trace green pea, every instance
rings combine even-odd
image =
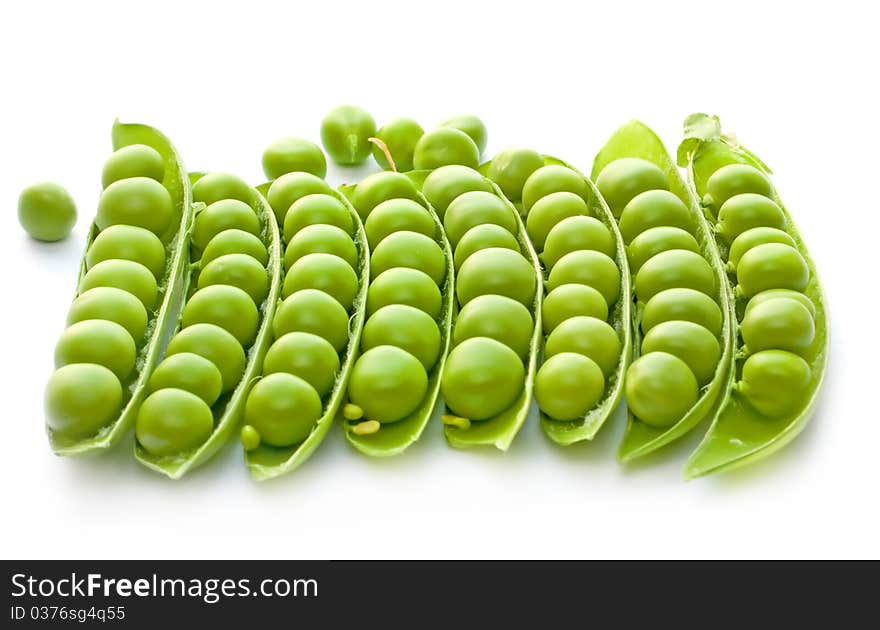
[[[133,339],[126,329],[112,321],[94,319],[74,323],[64,331],[56,344],[54,358],[56,367],[78,363],[94,363],[109,368],[120,381],[125,381],[134,369],[137,350]]]
[[[478,337],[486,337],[497,340],[511,348],[523,360],[529,353],[534,324],[532,316],[527,308],[515,300],[500,295],[488,294],[476,297],[465,305],[457,316],[453,337],[454,344],[457,345],[467,339]]]
[[[750,297],[769,289],[790,289],[796,291],[802,291],[806,288],[810,275],[806,261],[796,249],[788,245],[776,243],[766,243],[753,248],[744,254],[737,267],[738,293],[746,297]]]
[[[635,294],[643,304],[662,291],[673,288],[691,288],[711,296],[715,294],[716,280],[711,266],[700,254],[686,250],[673,249],[662,252],[652,257],[641,266],[635,277]]]
[[[745,352],[752,353],[768,349],[786,350],[797,354],[804,354],[809,350],[815,338],[815,323],[809,310],[800,301],[784,297],[765,300],[748,310],[741,323],[740,330],[745,346]]]
[[[615,303],[619,295],[621,280],[620,272],[614,260],[601,252],[589,250],[579,250],[567,254],[558,260],[549,274],[547,287],[551,291],[564,284],[583,284],[593,287],[599,291],[609,306]]]
[[[529,212],[534,204],[540,199],[552,193],[559,192],[568,192],[576,194],[585,200],[589,199],[589,189],[584,177],[570,168],[559,165],[546,165],[533,172],[525,182],[522,194],[522,200],[524,211]]]
[[[339,356],[333,346],[323,337],[308,332],[290,332],[275,340],[267,352],[263,364],[263,374],[282,372],[292,374],[304,380],[315,389],[319,396],[323,397],[331,391],[340,368]]]
[[[593,317],[603,321],[607,320],[608,314],[608,306],[602,294],[593,287],[577,283],[559,285],[548,293],[542,303],[542,320],[544,333],[548,335],[564,321],[577,316]]]
[[[375,347],[388,345],[397,347],[408,352],[419,360],[426,370],[430,370],[435,364],[440,354],[441,337],[439,329],[435,321],[423,311],[408,305],[397,304],[386,306],[375,312],[367,321],[363,329],[361,345],[364,351]]]
[[[313,253],[323,253],[336,255],[344,260],[356,270],[358,263],[358,254],[357,249],[350,235],[337,226],[325,224],[313,224],[298,230],[287,246],[284,257],[285,268],[291,268],[300,258]]]
[[[224,393],[231,391],[237,386],[244,372],[246,360],[244,350],[234,336],[224,329],[216,325],[210,324],[196,324],[185,328],[176,333],[169,343],[165,353],[166,358],[179,353],[192,353],[204,357],[213,363],[221,372]]]
[[[332,194],[332,190],[327,182],[311,173],[299,172],[293,172],[281,176],[271,183],[267,193],[267,200],[272,208],[279,225],[283,227],[288,210],[298,199],[311,194]]]
[[[385,345],[369,349],[360,356],[352,369],[348,392],[351,403],[361,408],[364,419],[385,423],[397,422],[410,414],[419,406],[427,391],[427,375],[423,366],[415,356],[395,346]]]
[[[260,433],[251,425],[245,425],[241,427],[240,436],[240,440],[245,451],[252,451],[258,448],[261,443]]]
[[[687,250],[700,254],[700,247],[693,235],[678,227],[653,227],[642,232],[634,238],[627,248],[628,258],[632,272],[637,272],[647,260],[662,252],[673,250]]]
[[[673,193],[666,190],[650,190],[637,195],[625,206],[620,217],[619,224],[620,231],[625,243],[629,244],[632,240],[645,231],[651,228],[664,226],[680,228],[688,232],[693,232],[695,222],[689,209],[681,199]]]
[[[30,236],[36,240],[52,242],[68,237],[76,222],[77,214],[75,203],[67,191],[60,185],[50,182],[41,182],[24,189],[19,197],[18,208],[18,218],[21,225]]]
[[[117,417],[121,409],[123,394],[121,384],[112,371],[100,365],[90,363],[65,365],[51,375],[45,391],[46,423],[51,430],[67,437],[79,439],[93,435]]]
[[[783,211],[773,200],[761,195],[750,193],[743,193],[730,198],[722,205],[718,215],[717,232],[727,243],[731,243],[742,233],[752,228],[759,227],[784,228],[786,223]]]
[[[641,354],[647,354],[653,352],[665,352],[673,355],[685,362],[693,373],[699,385],[704,385],[712,380],[721,354],[721,350],[718,340],[709,330],[698,324],[687,321],[665,321],[651,328],[642,341]]]
[[[627,406],[636,418],[648,425],[660,428],[668,428],[682,418],[698,399],[698,384],[694,375],[686,363],[674,355],[664,352],[653,352],[643,355],[634,361],[627,370],[624,387]]]
[[[472,115],[457,115],[447,119],[438,125],[438,127],[446,127],[456,129],[468,135],[478,148],[479,155],[484,152],[487,144],[488,136],[486,127],[482,120],[476,116]]]
[[[217,401],[223,389],[222,375],[218,367],[210,360],[197,354],[189,352],[182,352],[167,357],[158,365],[149,380],[149,391],[154,392],[162,389],[173,388],[187,391],[199,397],[210,407]]]
[[[448,165],[457,164],[476,169],[479,164],[480,149],[466,133],[450,127],[440,127],[423,134],[415,146],[413,162],[415,169],[434,169]]]
[[[489,167],[489,178],[499,186],[506,197],[515,203],[522,199],[523,187],[529,176],[544,165],[544,159],[535,151],[527,148],[517,147],[508,147],[494,156]]]
[[[490,223],[473,226],[463,235],[454,250],[454,265],[457,272],[465,260],[477,251],[491,247],[504,248],[519,252],[520,246],[516,238],[512,233],[502,226]]]
[[[357,185],[352,198],[352,202],[361,218],[365,221],[376,206],[391,199],[403,199],[418,200],[418,192],[412,181],[405,174],[392,172],[381,172],[370,175]]]
[[[753,296],[748,302],[745,309],[745,315],[753,308],[767,301],[782,297],[786,298],[793,299],[799,302],[810,312],[811,316],[815,319],[817,313],[816,306],[808,296],[801,292],[788,289],[771,289],[759,293]]]
[[[193,244],[202,251],[216,235],[228,229],[238,229],[259,237],[262,230],[260,221],[253,209],[244,202],[233,199],[225,199],[213,203],[196,214],[192,237]]]
[[[303,379],[283,372],[279,372],[264,376],[254,386],[250,392],[245,405],[245,422],[254,428],[258,435],[260,441],[270,446],[286,447],[301,443],[308,437],[322,413],[322,402],[316,390]]]
[[[398,118],[387,123],[380,128],[376,134],[376,138],[382,141],[390,154],[396,171],[404,172],[412,170],[415,146],[419,138],[425,133],[419,122],[409,118]],[[391,167],[384,153],[380,147],[373,145],[372,154],[375,160],[380,167],[387,170]]]
[[[769,417],[780,417],[795,412],[806,403],[804,396],[812,377],[810,367],[804,359],[797,355],[783,350],[763,350],[748,357],[742,366],[742,378],[735,387],[758,412]]]
[[[359,288],[358,276],[352,268],[344,259],[331,254],[315,253],[304,256],[295,262],[288,271],[282,286],[282,297],[284,298],[301,289],[316,289],[326,292],[338,301],[346,310],[350,311]]]
[[[467,231],[478,225],[489,223],[499,225],[513,234],[517,234],[518,224],[514,212],[503,199],[492,193],[481,191],[464,192],[450,203],[444,217],[444,226],[451,245],[455,247]]]
[[[368,242],[371,248],[375,248],[383,239],[394,232],[403,231],[417,232],[433,239],[436,232],[436,227],[432,216],[425,207],[410,199],[389,199],[376,206],[367,219],[364,226]]]
[[[461,307],[480,295],[493,294],[509,297],[518,301],[528,308],[532,306],[536,290],[536,272],[530,263],[518,252],[502,248],[488,248],[474,253],[462,265],[456,281],[456,292]]]
[[[497,415],[511,406],[523,389],[525,376],[523,364],[515,352],[501,342],[484,337],[475,337],[463,341],[452,350],[447,359],[441,381],[441,390],[448,408],[455,414],[474,421],[487,419]]]
[[[212,261],[200,271],[198,278],[198,288],[201,289],[208,286],[217,285],[229,285],[244,290],[259,306],[266,298],[269,291],[269,278],[265,268],[254,258],[246,254],[227,254]]]
[[[600,252],[610,257],[614,257],[616,250],[616,245],[610,230],[600,221],[592,217],[579,215],[566,217],[552,226],[544,241],[542,258],[547,269],[551,269],[566,254],[579,250],[592,250]],[[543,202],[542,200],[537,203],[529,217],[533,216]],[[554,195],[548,195],[546,199]]]
[[[307,172],[321,178],[326,177],[327,165],[326,158],[321,150],[315,143],[301,138],[289,137],[279,139],[271,143],[264,151],[262,157],[262,167],[267,178],[272,180],[290,172]]]
[[[605,388],[605,378],[599,366],[589,357],[572,352],[562,352],[546,360],[537,372],[535,383],[535,397],[539,407],[543,412],[555,420],[568,421],[584,417],[602,398]]]
[[[652,328],[663,322],[678,320],[689,321],[700,325],[709,330],[713,336],[718,337],[722,329],[722,315],[721,310],[717,303],[706,294],[692,288],[671,288],[657,293],[647,301],[641,315],[641,326],[643,333],[647,334]]]
[[[563,352],[575,352],[591,358],[602,370],[606,376],[612,373],[619,363],[621,352],[621,343],[617,333],[608,323],[595,317],[575,316],[559,323],[547,338],[544,350],[544,357],[548,358]]]
[[[86,265],[89,269],[101,261],[115,259],[131,260],[141,264],[148,268],[158,280],[164,276],[165,268],[165,249],[160,239],[154,234],[148,230],[140,227],[119,224],[111,226],[99,233],[90,246],[86,255]]]
[[[653,163],[639,158],[621,158],[611,162],[603,168],[596,179],[596,185],[615,217],[620,217],[626,205],[635,197],[641,193],[655,189],[669,190],[669,182],[663,171]]]
[[[90,320],[108,320],[120,325],[127,331],[137,345],[142,341],[146,332],[148,321],[147,311],[139,299],[130,293],[121,289],[113,287],[95,287],[82,293],[73,301],[68,315],[67,324],[71,325],[81,321]]]
[[[203,268],[215,259],[228,254],[239,253],[249,255],[265,267],[268,263],[268,252],[266,246],[257,235],[238,229],[228,229],[220,232],[213,237],[204,248],[200,261]]]
[[[735,271],[738,264],[743,255],[752,248],[758,245],[768,243],[781,243],[792,247],[796,247],[796,243],[792,237],[782,230],[770,227],[755,227],[742,232],[735,238],[730,246],[728,257],[731,269]]]
[[[339,199],[327,194],[312,194],[302,197],[292,204],[286,215],[283,227],[283,234],[285,241],[289,242],[299,230],[310,225],[320,224],[335,225],[350,235],[354,230],[354,225],[348,209]]]
[[[290,332],[305,332],[317,335],[328,341],[338,353],[348,345],[349,329],[349,317],[344,307],[330,295],[317,289],[305,289],[296,292],[289,296],[277,307],[273,321],[273,332],[276,339]]]
[[[492,183],[477,171],[470,167],[459,165],[447,165],[432,171],[425,179],[422,188],[424,194],[441,219],[445,218],[445,213],[450,203],[460,195],[466,192],[478,191],[493,192]]]
[[[200,323],[214,324],[231,333],[242,346],[246,348],[254,341],[259,323],[259,314],[256,306],[250,296],[242,289],[232,286],[217,284],[198,289],[188,300],[183,310],[182,323],[183,328]]]
[[[132,225],[145,228],[157,235],[163,235],[171,224],[175,212],[170,194],[162,184],[152,179],[144,177],[134,177],[112,183],[102,193],[99,202],[95,222],[99,229],[103,230],[112,225],[121,224]]]
[[[545,241],[549,233],[558,223],[567,218],[589,215],[588,208],[583,198],[576,194],[563,191],[546,195],[534,203],[527,217],[526,224],[526,230],[535,247],[540,252],[545,248]]]
[[[104,188],[117,181],[134,177],[147,177],[161,183],[165,175],[165,164],[162,155],[151,146],[140,144],[134,144],[117,149],[105,163],[102,173],[102,187]]]
[[[437,319],[441,313],[442,297],[437,284],[425,273],[416,269],[401,267],[387,270],[374,279],[368,288],[367,295],[366,314],[370,316],[381,308],[391,304],[403,304],[412,306],[425,312],[433,319]]]
[[[156,456],[170,456],[189,451],[198,447],[208,439],[213,431],[213,415],[208,405],[195,394],[181,389],[170,388],[157,391],[149,395],[140,407],[135,425],[135,433],[139,444],[150,454]]]
[[[435,283],[441,285],[446,273],[446,259],[440,247],[432,238],[416,232],[400,231],[389,235],[374,249],[371,258],[370,270],[372,279],[390,268],[399,267],[407,267],[421,270],[430,276]]]
[[[81,294],[94,287],[115,287],[129,292],[141,301],[149,313],[156,305],[158,297],[158,288],[155,277],[144,265],[133,261],[112,259],[97,263],[83,276],[78,289]]]
[[[204,175],[192,186],[193,201],[200,202],[210,205],[219,201],[229,199],[237,200],[247,204],[251,203],[254,194],[252,188],[241,178],[236,175],[222,172],[212,172]]]
[[[370,154],[371,150],[370,138],[376,135],[376,124],[372,116],[365,110],[359,107],[351,105],[345,105],[334,108],[326,115],[321,124],[321,139],[327,153],[334,162],[341,165],[358,165],[364,162]]]
[[[706,183],[707,193],[703,200],[704,204],[708,205],[716,209],[720,208],[727,200],[734,196],[745,193],[753,193],[769,197],[773,196],[773,187],[766,175],[754,167],[746,164],[729,164],[718,169],[710,176]]]

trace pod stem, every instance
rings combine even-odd
[[[370,137],[367,141],[372,143],[380,149],[388,162],[389,166],[392,171],[397,172],[397,168],[395,163],[388,148],[386,143],[380,139],[376,137]]]

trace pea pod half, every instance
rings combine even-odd
[[[77,296],[68,321],[80,329],[69,328],[56,350],[56,363],[63,363],[51,378],[46,394],[48,436],[54,453],[61,455],[76,455],[109,448],[128,432],[135,420],[151,374],[166,341],[167,328],[179,313],[179,291],[187,275],[187,254],[193,208],[190,184],[180,157],[168,138],[153,127],[116,121],[111,132],[115,154],[105,168],[105,188],[96,219],[90,229],[80,269]],[[114,322],[130,332],[134,343],[123,340],[106,358],[114,360],[115,375],[88,356],[110,339],[116,340]],[[120,369],[119,364],[128,344],[135,354],[131,368]],[[105,336],[98,342],[90,335],[98,328],[88,320],[113,320],[103,323]],[[143,303],[128,309],[132,293]],[[146,314],[146,325],[138,321],[137,310]],[[137,246],[129,235],[136,234]]]
[[[770,168],[732,138],[722,134],[718,117],[695,113],[685,121],[685,137],[678,150],[678,164],[688,170],[689,183],[703,201],[706,216],[716,224],[716,240],[722,259],[729,262],[731,288],[735,284],[737,332],[765,345],[749,349],[739,340],[732,371],[727,376],[721,408],[704,439],[685,465],[684,476],[688,479],[736,468],[770,455],[791,441],[807,425],[816,404],[828,356],[828,335],[825,299],[813,262],[792,219],[769,180]],[[780,309],[765,312],[763,331],[746,323],[746,311],[772,302]],[[799,338],[804,344],[789,345]],[[772,202],[769,214],[766,199]],[[782,321],[782,330],[775,326]]]

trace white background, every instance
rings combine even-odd
[[[2,255],[2,399],[0,557],[267,557],[271,558],[416,557],[879,557],[880,553],[878,362],[878,127],[876,17],[863,13],[868,3],[668,2],[623,3],[507,2],[493,10],[476,2],[256,2],[7,2],[0,11],[0,251]],[[50,451],[43,431],[42,391],[72,293],[87,226],[93,215],[113,118],[156,125],[173,139],[191,170],[229,170],[258,183],[263,146],[282,134],[315,138],[323,112],[344,101],[364,105],[380,122],[399,115],[415,116],[427,127],[456,112],[482,115],[489,128],[489,154],[513,142],[558,155],[589,171],[592,157],[616,127],[633,116],[648,122],[674,152],[684,116],[696,110],[719,114],[725,126],[776,170],[776,183],[806,238],[828,293],[832,331],[831,361],[819,411],[807,431],[781,454],[738,474],[683,484],[679,469],[705,427],[644,465],[623,470],[613,458],[625,421],[619,412],[594,442],[561,449],[548,443],[532,417],[508,454],[448,449],[436,423],[409,452],[391,461],[366,459],[348,447],[337,426],[306,466],[289,476],[260,486],[249,480],[238,445],[231,445],[212,463],[176,484],[135,463],[128,440],[106,456],[83,460],[57,459]],[[58,180],[70,189],[81,212],[73,237],[55,246],[30,241],[17,224],[15,208],[19,189],[39,179]],[[375,166],[355,171],[330,170],[331,182],[355,181]]]

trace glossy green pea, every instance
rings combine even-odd
[[[599,366],[589,357],[573,352],[562,352],[546,360],[538,370],[535,383],[535,397],[539,407],[543,412],[555,420],[567,421],[584,417],[601,399],[605,389],[605,378]]]
[[[327,182],[311,173],[299,172],[292,172],[281,176],[272,182],[267,192],[267,200],[272,208],[279,225],[283,226],[288,211],[295,201],[307,195],[316,194],[332,194],[332,190]]]
[[[568,192],[576,194],[585,200],[589,198],[589,188],[583,177],[570,168],[559,165],[546,165],[533,172],[526,181],[523,188],[522,201],[525,211],[529,212],[534,204],[540,199],[552,193],[559,192]]]
[[[390,199],[377,205],[371,212],[364,225],[368,242],[371,248],[375,248],[386,237],[395,232],[402,231],[417,232],[433,239],[436,232],[436,227],[432,216],[424,206],[410,199]]]
[[[729,164],[718,169],[710,176],[706,183],[707,193],[703,200],[704,204],[709,205],[716,209],[720,208],[727,200],[734,196],[745,193],[753,193],[772,198],[773,188],[767,176],[752,166],[744,164]]]
[[[88,290],[97,287],[115,287],[129,292],[141,301],[149,313],[156,306],[158,295],[158,288],[155,277],[144,265],[133,261],[112,259],[98,263],[87,272],[79,284],[79,292],[83,293]]]
[[[551,269],[566,254],[579,250],[592,250],[600,252],[610,257],[615,255],[616,246],[613,236],[607,227],[599,220],[589,216],[570,216],[561,220],[552,227],[547,235],[543,245],[542,259],[547,269]],[[540,200],[533,209],[530,219],[544,201]]]
[[[619,363],[621,351],[621,342],[615,330],[606,322],[595,317],[575,316],[558,324],[547,338],[544,350],[544,357],[548,358],[563,352],[575,352],[591,358],[601,369],[606,376],[612,373]]]
[[[520,246],[515,236],[505,228],[499,225],[488,223],[472,227],[463,235],[454,250],[454,266],[457,272],[468,257],[477,251],[491,247],[504,248],[519,252]]]
[[[619,225],[620,231],[625,243],[629,244],[632,240],[645,231],[651,228],[664,226],[680,228],[689,232],[693,231],[695,222],[688,208],[680,198],[667,190],[650,190],[637,195],[625,206],[620,216]]]
[[[544,250],[546,237],[552,229],[560,222],[567,218],[588,215],[590,211],[582,197],[574,193],[563,191],[548,194],[536,201],[532,206],[526,219],[526,230],[536,249],[540,252]]]
[[[501,198],[492,193],[481,191],[472,191],[461,194],[450,203],[444,217],[444,227],[451,245],[455,247],[467,231],[478,225],[490,223],[502,226],[513,234],[517,233],[518,225],[514,212]]]
[[[815,338],[815,322],[809,310],[800,301],[784,297],[766,300],[750,309],[741,322],[740,331],[745,345],[744,349],[748,354],[768,349],[778,349],[785,350],[798,354],[803,354],[810,348]]]
[[[624,387],[626,403],[633,415],[641,421],[649,425],[661,428],[665,428],[677,423],[696,402],[698,397],[698,384],[694,375],[686,363],[674,355],[664,352],[651,352],[640,357],[631,364],[626,374]]]
[[[20,195],[18,203],[18,218],[21,225],[30,236],[37,240],[51,242],[60,240],[68,236],[76,223],[77,213],[75,203],[67,191],[60,185],[50,182],[41,182],[25,188]]]
[[[808,296],[801,292],[789,289],[770,289],[759,293],[753,296],[748,302],[745,309],[745,314],[748,314],[751,309],[766,301],[782,297],[792,299],[800,302],[810,313],[815,320],[817,313],[816,306]]]
[[[272,180],[290,172],[307,172],[321,178],[325,177],[327,169],[326,159],[322,151],[315,143],[301,138],[289,137],[279,139],[271,143],[264,151],[262,157],[262,167],[267,178]]]
[[[371,282],[367,292],[366,312],[368,317],[383,307],[392,304],[403,304],[413,306],[425,312],[433,319],[437,319],[441,313],[442,297],[437,284],[425,273],[415,269],[400,267],[390,269],[382,273]]]
[[[639,194],[653,190],[669,190],[669,182],[663,171],[652,162],[638,158],[627,157],[614,160],[604,167],[596,179],[596,185],[615,217],[619,217],[628,203]]]
[[[619,295],[621,280],[620,272],[614,260],[601,252],[589,250],[579,250],[567,254],[558,260],[549,274],[547,287],[551,291],[564,284],[583,284],[593,287],[599,291],[609,306],[615,303]]]
[[[46,423],[51,430],[70,438],[84,438],[95,434],[102,428],[107,425],[119,414],[122,403],[122,387],[116,376],[107,368],[96,364],[87,363],[65,365],[51,375],[45,390]]]
[[[542,303],[542,320],[544,333],[549,334],[564,321],[577,316],[593,317],[606,322],[608,315],[608,306],[605,299],[599,291],[588,285],[571,283],[558,286],[548,293]]]
[[[476,169],[479,164],[480,151],[475,142],[465,132],[449,127],[439,127],[424,134],[418,141],[415,146],[413,162],[416,169],[434,169],[448,165],[457,164]]]
[[[193,393],[179,389],[171,388],[157,391],[149,395],[140,407],[135,426],[135,431],[138,442],[146,451],[155,456],[169,456],[188,451],[197,447],[210,437],[213,430],[213,415],[208,405]]]
[[[769,289],[790,289],[796,291],[804,291],[809,280],[809,269],[804,259],[796,249],[788,245],[776,243],[768,243],[754,247],[744,254],[737,267],[737,278],[738,282],[737,293],[746,297],[750,297]]]
[[[326,292],[337,300],[346,310],[350,311],[358,291],[359,283],[357,274],[345,260],[332,254],[316,253],[306,255],[294,263],[287,273],[282,286],[282,297],[284,298],[301,289],[316,289]]]
[[[532,316],[527,308],[515,300],[499,295],[489,294],[479,296],[468,302],[457,316],[452,340],[456,346],[467,339],[478,337],[486,337],[497,340],[512,349],[523,360],[529,352],[534,323]]]
[[[370,266],[371,275],[373,279],[386,270],[396,267],[406,267],[421,270],[431,277],[438,286],[442,284],[446,271],[446,259],[440,247],[432,238],[416,232],[400,231],[387,236],[372,252]]]
[[[222,200],[231,199],[250,204],[253,194],[251,187],[241,178],[234,174],[219,172],[212,172],[204,175],[192,186],[193,201],[200,202],[210,205]]]
[[[224,393],[230,391],[235,388],[241,379],[245,368],[245,354],[241,345],[232,334],[217,325],[209,324],[196,324],[179,331],[171,340],[165,352],[165,358],[181,353],[194,353],[211,361],[221,372]]]
[[[187,301],[182,314],[182,327],[185,328],[194,324],[207,323],[216,325],[231,333],[243,347],[248,348],[255,338],[259,321],[259,314],[256,306],[248,293],[237,287],[219,284],[205,287],[198,290]]]
[[[731,269],[735,271],[739,261],[745,253],[755,246],[767,243],[781,243],[792,247],[796,247],[796,243],[792,237],[782,230],[770,227],[755,227],[742,232],[735,238],[730,246],[728,258]]]
[[[298,230],[289,243],[284,253],[284,262],[285,268],[291,268],[300,258],[313,253],[323,253],[336,255],[346,261],[352,268],[356,268],[358,263],[358,254],[357,249],[350,235],[337,226],[325,224],[313,224]]]
[[[245,425],[241,427],[240,436],[240,440],[245,451],[252,451],[258,448],[261,443],[261,438],[259,433],[252,425]]]
[[[783,229],[786,223],[785,216],[781,208],[770,198],[755,193],[744,193],[729,198],[721,207],[718,214],[717,232],[727,243],[731,243],[741,234],[750,229],[758,227],[766,227]]]
[[[154,392],[161,389],[174,388],[187,391],[199,397],[210,407],[217,401],[223,389],[222,375],[219,369],[211,360],[191,352],[182,352],[167,357],[158,365],[149,380],[149,391]]]
[[[148,314],[141,301],[129,292],[113,287],[96,287],[82,293],[74,300],[68,313],[67,324],[71,325],[84,320],[108,320],[120,325],[126,330],[137,345],[143,340],[148,324]]]
[[[94,363],[109,368],[120,381],[125,381],[134,369],[137,349],[134,340],[125,328],[112,321],[95,319],[77,322],[65,329],[54,348],[55,367],[78,363]]]
[[[290,332],[275,340],[267,352],[263,364],[263,374],[270,374],[281,372],[292,374],[308,382],[322,398],[330,392],[335,382],[340,366],[339,356],[333,346],[323,337],[308,332]]]
[[[672,250],[687,250],[700,254],[700,247],[693,235],[678,227],[654,227],[641,232],[627,247],[628,258],[632,272],[637,272],[645,262],[654,256],[662,252]]]
[[[134,177],[146,177],[162,183],[165,175],[165,164],[162,155],[151,146],[140,144],[134,144],[117,149],[105,163],[102,172],[102,187],[105,188],[117,181]]]
[[[523,188],[529,176],[544,165],[544,159],[535,151],[527,148],[517,147],[508,147],[494,156],[489,168],[489,178],[499,186],[506,197],[515,203],[522,199]]]
[[[403,199],[418,200],[418,192],[412,181],[406,176],[401,173],[389,172],[380,172],[368,176],[356,187],[352,198],[352,202],[361,217],[365,222],[374,208],[383,202],[393,199]]]
[[[285,217],[283,228],[283,235],[286,242],[290,241],[300,230],[309,225],[321,224],[334,225],[349,234],[353,233],[354,227],[350,212],[343,203],[335,197],[327,194],[310,194],[302,197],[291,205]]]
[[[89,269],[101,261],[116,259],[130,260],[140,263],[149,269],[158,280],[164,276],[166,263],[164,246],[157,236],[145,228],[122,224],[111,226],[100,232],[89,247],[86,256],[86,265]]]
[[[480,155],[485,151],[488,139],[488,135],[486,127],[482,120],[478,117],[473,115],[466,114],[464,115],[457,115],[449,118],[440,123],[437,127],[448,127],[461,131],[470,137],[477,147]]]
[[[225,199],[210,204],[195,216],[192,241],[197,248],[204,249],[211,240],[218,234],[229,229],[238,229],[259,237],[262,228],[258,217],[251,207],[239,200],[231,199]]]
[[[492,294],[501,295],[514,299],[530,308],[535,295],[537,282],[534,268],[520,253],[505,248],[488,248],[474,253],[462,265],[456,280],[456,292],[459,302],[462,307],[471,300],[481,295]]]
[[[277,307],[273,321],[273,332],[276,339],[290,332],[305,332],[315,334],[327,340],[338,353],[347,346],[349,333],[349,317],[344,307],[330,295],[317,289],[305,289],[296,292],[289,296]]]
[[[215,235],[208,243],[204,249],[199,263],[204,268],[212,261],[224,255],[236,253],[246,254],[257,260],[264,268],[268,263],[268,252],[266,246],[257,235],[239,229],[227,229]]]
[[[493,192],[492,183],[477,171],[470,167],[459,165],[447,165],[439,168],[431,172],[424,181],[422,188],[424,194],[441,219],[445,218],[445,213],[450,203],[460,195],[466,192],[478,191]]]
[[[441,381],[441,390],[447,406],[454,414],[475,421],[491,418],[511,406],[524,387],[525,372],[522,362],[514,351],[499,341],[483,337],[475,337],[464,341],[453,348],[447,359]]]
[[[365,110],[359,107],[351,105],[345,105],[334,108],[326,115],[321,124],[321,140],[327,153],[334,162],[341,165],[357,165],[362,163],[370,156],[371,148],[369,138],[376,136],[376,124],[372,116]]]
[[[808,387],[812,376],[810,367],[802,357],[783,350],[763,350],[748,357],[742,367],[742,379],[734,386],[758,412],[769,417],[779,417],[797,411],[804,403],[804,393]]]
[[[386,306],[380,309],[369,318],[363,328],[361,344],[363,350],[385,345],[395,346],[410,353],[420,361],[426,370],[430,370],[435,364],[440,353],[441,337],[439,329],[435,321],[423,311],[408,305],[396,304]]]
[[[693,322],[702,326],[708,330],[716,337],[721,333],[722,325],[722,315],[721,310],[717,303],[706,294],[691,288],[671,288],[658,293],[648,300],[644,307],[641,317],[641,326],[643,333],[647,334],[652,328],[663,322],[678,320]]]
[[[308,437],[322,413],[321,399],[315,389],[304,380],[291,374],[280,372],[264,376],[254,386],[250,392],[245,407],[245,421],[257,431],[261,442],[274,447],[285,447],[300,443]]]
[[[404,172],[412,170],[415,145],[424,133],[423,127],[416,121],[409,118],[398,118],[387,123],[380,128],[376,134],[376,138],[382,141],[390,154],[395,166],[393,170]],[[380,147],[373,145],[372,154],[375,160],[380,167],[387,170],[390,166],[384,153]]]
[[[406,417],[416,409],[427,391],[427,375],[423,366],[415,356],[395,346],[385,345],[369,349],[358,358],[352,370],[349,386],[349,396],[351,403],[361,408],[364,420],[372,420],[382,423],[396,422]]]
[[[112,183],[102,192],[99,202],[95,222],[99,229],[103,230],[112,225],[121,224],[132,225],[145,228],[157,235],[162,235],[170,225],[174,214],[173,204],[170,193],[161,183],[147,177],[134,177]]]
[[[269,278],[265,268],[254,258],[246,254],[227,254],[212,261],[201,270],[198,277],[198,289],[214,285],[229,285],[245,291],[254,301],[259,306],[268,295],[269,287]]]
[[[698,324],[687,321],[665,321],[651,328],[642,341],[641,354],[647,354],[653,352],[665,352],[673,355],[685,362],[693,373],[699,385],[704,385],[710,381],[714,375],[721,353],[719,342],[709,330]]]
[[[662,291],[673,288],[689,288],[697,290],[710,296],[714,294],[716,288],[714,272],[709,264],[700,254],[686,250],[675,249],[662,252],[652,257],[641,266],[635,277],[635,292],[640,302],[647,302],[654,296]]]

